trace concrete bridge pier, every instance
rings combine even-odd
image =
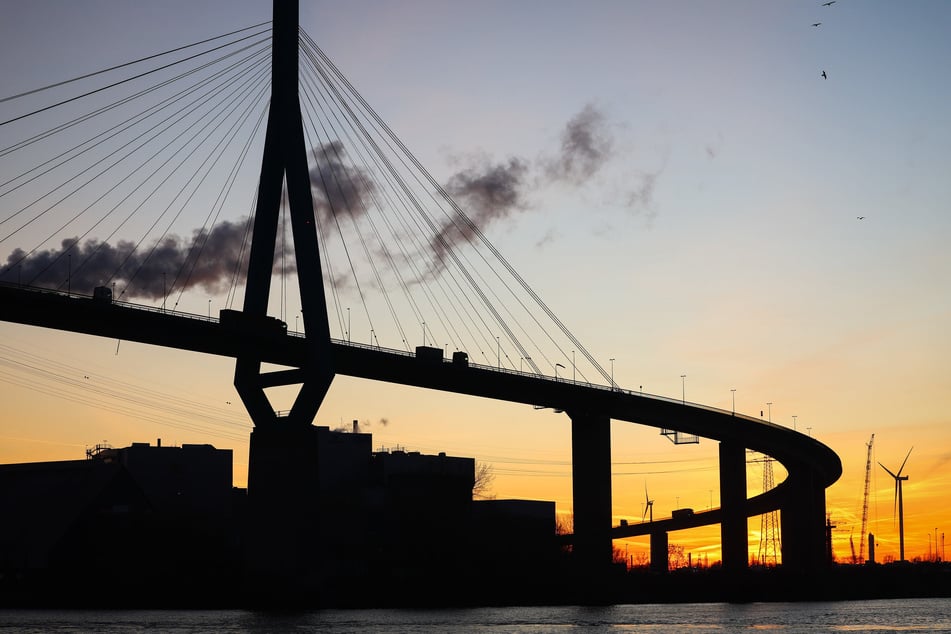
[[[830,566],[832,562],[827,558],[825,503],[825,487],[807,470],[801,469],[788,478],[788,494],[780,509],[781,538],[783,567],[793,572],[806,574],[819,572]]]
[[[259,425],[251,432],[248,477],[248,520],[245,537],[246,584],[252,600],[264,606],[287,604],[311,604],[317,599],[320,587],[319,532],[320,525],[316,494],[319,489],[318,450],[318,429],[308,424],[292,424],[281,419],[278,424]]]
[[[669,537],[667,531],[650,532],[650,570],[656,573],[667,573],[669,566]]]
[[[610,433],[610,418],[603,415],[578,412],[568,412],[571,419],[572,447],[572,479],[574,526],[573,558],[580,567],[593,571],[609,568],[613,558],[612,524],[611,440]]]
[[[720,495],[722,516],[721,521],[721,544],[724,571],[737,572],[746,570],[748,563],[748,538],[746,501],[747,491],[745,446],[734,441],[721,441],[719,448]]]

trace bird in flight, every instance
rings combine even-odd
[[[823,70],[821,74],[821,76],[823,79],[827,79],[827,75],[825,71]]]
[[[857,216],[857,219],[860,220],[864,220],[865,218],[865,216]]]
[[[830,1],[823,3],[822,6],[830,6],[836,2],[836,0],[830,0]]]
[[[817,27],[821,25],[822,23],[820,22],[818,23],[813,23],[812,25],[813,27]]]

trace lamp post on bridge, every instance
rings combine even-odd
[[[610,358],[609,360],[611,364],[611,386],[613,392],[615,390],[614,373],[614,364],[615,358]]]
[[[735,415],[735,394],[736,390],[735,388],[731,388],[732,398],[732,415],[736,416]]]
[[[680,375],[682,379],[682,404],[685,405],[685,380],[686,376],[687,375],[684,374]]]
[[[566,367],[565,366],[559,363],[555,363],[555,378],[557,382],[558,380],[558,368],[560,367],[564,369]]]
[[[768,422],[772,423],[771,422],[771,408],[772,402],[768,402],[767,404],[768,408]]]

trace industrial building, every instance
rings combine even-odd
[[[404,594],[463,591],[473,579],[540,566],[556,552],[554,502],[507,500],[473,501],[475,459],[397,450],[372,452],[372,435],[313,426],[308,436],[314,439],[309,461],[293,467],[307,474],[300,487],[280,497],[266,496],[256,509],[255,485],[267,490],[269,484],[250,482],[247,490],[232,487],[232,451],[207,445],[163,446],[160,441],[115,448],[101,445],[88,449],[86,460],[0,465],[0,606],[38,600],[62,604],[64,598],[79,605],[164,604],[225,605],[237,600],[248,587],[259,588],[260,563],[276,547],[271,535],[302,529],[282,522],[291,516],[270,514],[278,505],[296,506],[298,517],[309,518],[313,553],[301,553],[302,574],[318,581],[301,587],[320,589],[320,604],[376,603],[364,590],[379,582]],[[266,459],[266,444],[259,443],[254,449]]]

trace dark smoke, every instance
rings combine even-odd
[[[431,242],[437,265],[441,266],[449,250],[460,244],[472,242],[477,234],[493,222],[529,208],[526,198],[530,183],[561,182],[574,186],[580,186],[597,173],[613,156],[613,143],[609,135],[605,114],[589,103],[567,123],[561,134],[559,151],[553,156],[543,156],[533,168],[526,159],[514,157],[505,162],[494,164],[485,159],[453,175],[444,188],[464,211],[471,223],[446,221]],[[649,197],[650,191],[642,187],[638,193]]]
[[[0,280],[10,283],[21,283],[44,287],[68,289],[76,293],[91,294],[95,287],[115,284],[119,295],[126,299],[134,297],[157,299],[185,289],[199,287],[214,295],[229,288],[237,268],[240,282],[244,279],[246,263],[239,268],[237,259],[242,252],[246,231],[245,222],[233,223],[225,221],[218,224],[210,231],[196,230],[189,241],[171,235],[146,248],[137,249],[132,241],[118,241],[115,246],[91,238],[80,244],[78,238],[64,239],[59,248],[29,254],[17,248],[8,256],[6,265],[0,273]]]
[[[368,174],[360,167],[343,163],[345,154],[343,144],[339,141],[333,141],[316,148],[313,153],[318,163],[310,171],[311,186],[314,194],[315,211],[321,219],[330,222],[336,214],[345,214],[355,217],[365,214],[370,205],[370,199],[374,191],[374,185]]]
[[[478,230],[482,230],[491,222],[508,217],[513,211],[526,209],[528,205],[524,197],[528,170],[527,164],[521,159],[513,157],[506,162],[493,164],[486,162],[459,172],[452,176],[445,187],[446,192],[454,199],[465,212],[472,224],[447,220],[433,239],[431,245],[438,263],[442,263],[448,251],[460,243],[466,243],[474,240]]]
[[[589,103],[568,122],[561,136],[560,152],[555,158],[543,159],[546,174],[551,180],[566,182],[576,186],[581,185],[595,174],[611,158],[613,151],[613,143],[607,131],[605,114]]]

